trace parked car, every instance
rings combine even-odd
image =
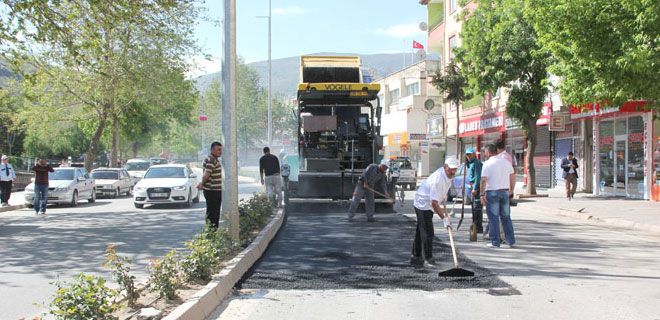
[[[404,187],[410,190],[415,190],[417,184],[416,171],[407,157],[397,157],[397,158],[390,160],[390,169],[392,177],[397,177],[396,184]]]
[[[54,172],[49,172],[48,204],[68,204],[72,206],[77,206],[79,199],[87,199],[90,204],[96,201],[95,181],[84,168],[74,167],[62,167],[60,168],[54,168]],[[25,188],[24,195],[26,207],[32,207],[34,199],[34,181]]]
[[[142,179],[134,188],[134,204],[136,208],[143,208],[145,204],[181,203],[189,207],[193,203],[199,202],[199,191],[196,187],[198,181],[198,177],[190,168],[185,165],[173,164],[155,165],[149,168]]]
[[[124,168],[128,173],[134,181],[134,185],[143,177],[145,173],[151,165],[151,161],[144,159],[129,159],[125,164]]]
[[[153,157],[148,160],[150,161],[152,165],[155,165],[168,164],[168,160],[164,158],[154,157]]]
[[[468,184],[464,182],[464,171],[466,168],[465,164],[461,164],[461,165],[457,171],[454,178],[452,182],[452,186],[450,188],[448,196],[447,201],[453,201],[455,197],[458,201],[462,200],[462,193],[464,187],[466,191],[465,195],[466,203],[471,203],[472,196],[471,191]]]
[[[116,199],[119,195],[124,193],[128,196],[130,196],[133,190],[134,183],[126,170],[119,168],[98,168],[91,171],[91,176],[95,179],[96,185],[96,192],[97,196],[111,196]]]

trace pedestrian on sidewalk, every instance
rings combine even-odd
[[[481,176],[483,164],[477,157],[475,148],[468,148],[466,151],[467,162],[468,166],[467,179],[469,187],[471,191],[472,199],[472,222],[475,226],[477,234],[483,233],[483,215],[481,202],[479,201],[480,197],[480,190]]]
[[[436,265],[433,255],[433,244],[434,230],[432,220],[434,211],[443,222],[445,228],[451,227],[451,223],[447,213],[440,205],[446,201],[447,195],[453,179],[460,164],[458,160],[454,157],[450,157],[445,160],[444,166],[438,169],[425,180],[421,184],[416,192],[414,202],[414,208],[417,220],[416,228],[412,250],[412,256],[410,260],[410,264],[416,267],[425,266],[431,267]]]
[[[375,218],[373,217],[375,210],[375,201],[374,190],[378,184],[381,190],[384,194],[387,194],[387,178],[386,173],[389,167],[389,161],[383,159],[379,164],[371,163],[364,171],[359,178],[354,191],[348,213],[348,220],[351,222],[354,217],[361,199],[364,197],[365,201],[365,209],[368,222],[375,222]]]
[[[562,159],[561,166],[564,171],[563,173],[563,177],[565,181],[566,191],[566,196],[569,201],[574,198],[574,196],[577,186],[577,182],[578,176],[577,171],[578,165],[577,161],[574,157],[573,152],[569,152],[566,158]]]
[[[259,159],[259,166],[260,180],[262,185],[265,185],[268,198],[272,200],[275,207],[280,207],[282,196],[282,179],[280,175],[280,164],[278,158],[270,153],[269,147],[264,147],[263,150],[264,155]]]
[[[487,214],[489,219],[488,224],[490,242],[489,247],[500,247],[500,219],[502,223],[507,244],[512,248],[515,244],[515,239],[514,230],[510,214],[509,198],[513,191],[515,180],[515,174],[512,167],[508,161],[492,155],[497,154],[497,148],[494,144],[486,144],[486,154],[489,158],[484,164],[482,170],[481,187],[481,204],[486,207]]]
[[[9,160],[7,155],[2,155],[1,159],[0,170],[0,205],[4,207],[9,205],[8,202],[10,198],[12,189],[12,185],[16,178],[16,174],[13,165],[9,164]]]
[[[222,144],[216,141],[211,144],[210,154],[203,162],[204,171],[202,181],[197,186],[198,189],[203,189],[203,192],[206,203],[206,223],[216,229],[218,228],[222,198],[222,169],[220,159],[222,152]]]
[[[34,195],[33,206],[36,214],[45,214],[47,205],[48,198],[49,176],[48,177],[49,172],[54,172],[54,169],[47,163],[45,159],[39,159],[37,164],[31,168],[35,172],[34,191]]]

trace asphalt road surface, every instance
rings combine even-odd
[[[370,225],[365,222],[346,223],[342,213],[326,215],[313,214],[308,217],[297,214],[291,215],[286,225],[251,276],[246,278],[241,289],[224,301],[208,319],[284,319],[288,320],[329,319],[495,319],[660,319],[660,235],[596,225],[584,221],[513,207],[512,212],[518,245],[513,249],[485,247],[486,241],[469,242],[467,230],[471,220],[468,207],[464,225],[456,236],[458,250],[470,260],[463,258],[464,266],[493,281],[447,282],[432,276],[435,272],[450,266],[447,246],[435,246],[435,258],[444,258],[438,270],[404,270],[410,248],[410,224],[397,215],[375,215],[380,221]],[[448,237],[435,217],[436,235],[441,243],[448,244]],[[402,209],[397,203],[397,210],[412,218],[412,207],[409,200]],[[406,282],[400,281],[403,276],[409,277]],[[405,197],[411,200],[412,192]]]
[[[150,259],[161,257],[173,248],[182,248],[185,241],[203,228],[205,212],[205,200],[188,209],[173,205],[147,206],[143,209],[135,209],[131,197],[123,197],[118,199],[100,199],[95,203],[82,202],[78,207],[50,206],[46,215],[35,215],[33,209],[24,209],[0,213],[0,319],[18,319],[22,317],[29,319],[46,311],[56,287],[50,283],[58,279],[67,280],[81,272],[103,276],[111,282],[111,275],[103,266],[105,249],[108,244],[115,243],[118,254],[127,256],[133,260],[133,269],[138,281],[146,279],[148,274],[146,268]],[[261,186],[257,184],[240,184],[241,198],[245,198],[260,190]]]

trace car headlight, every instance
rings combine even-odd
[[[34,187],[30,186],[27,186],[25,189],[26,192],[32,192],[34,191]]]
[[[174,190],[181,191],[186,189],[186,186],[184,185],[180,186],[178,186],[171,188]]]
[[[134,187],[135,191],[144,191],[145,189],[145,187],[136,187],[138,186]]]
[[[71,189],[67,186],[68,187],[59,187],[55,188],[55,190],[53,191],[60,192],[65,192],[70,190]]]

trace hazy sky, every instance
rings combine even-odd
[[[426,34],[419,29],[419,23],[426,20],[426,7],[419,4],[417,0],[296,0],[272,0],[272,58],[274,59],[319,52],[341,52],[366,54],[404,52],[412,52],[412,39],[426,45]],[[237,54],[247,62],[267,60],[268,54],[268,30],[267,19],[255,17],[268,15],[268,0],[237,0]],[[209,73],[218,71],[222,54],[222,28],[203,21],[198,25],[197,34],[199,42],[214,59],[210,61],[195,59],[200,69],[195,74]],[[221,21],[223,16],[223,0],[207,0],[208,16]]]

